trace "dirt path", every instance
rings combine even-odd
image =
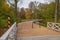
[[[25,36],[23,37],[28,36],[37,36],[50,35],[60,35],[60,32],[57,32],[49,29],[41,26],[39,29],[39,25],[35,24],[33,24],[33,28],[34,27],[32,30],[32,22],[30,21],[26,22],[28,21],[20,23],[18,25],[18,31],[17,36],[20,37],[21,35],[21,37]]]

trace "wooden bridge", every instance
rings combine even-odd
[[[39,27],[39,25],[33,23],[33,29],[32,26],[32,21],[28,21],[24,22],[18,23],[18,27],[16,27],[16,22],[10,27],[11,28],[7,30],[9,31],[5,32],[5,34],[3,34],[0,38],[0,40],[60,40],[60,32],[55,31],[42,26]]]

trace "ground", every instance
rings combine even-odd
[[[0,37],[9,29],[7,28],[0,28]]]
[[[41,26],[39,28],[39,25],[35,24],[33,24],[33,29],[32,26],[32,21],[28,21],[24,22],[18,24],[18,29],[17,36],[19,37],[23,37],[34,36],[38,36],[51,35],[60,35],[60,32],[59,32],[52,30],[49,29],[45,27]]]

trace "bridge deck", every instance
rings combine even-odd
[[[18,25],[18,30],[17,37],[22,37],[33,36],[37,36],[50,35],[60,35],[60,32],[57,32],[49,29],[41,26],[39,29],[39,25],[35,24],[33,24],[33,28],[34,27],[32,30],[32,22],[30,21],[26,22],[28,21],[20,23]]]

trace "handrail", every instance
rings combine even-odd
[[[60,32],[60,23],[48,22],[47,23],[47,28],[52,29],[56,31]]]
[[[0,38],[0,40],[8,40],[8,37],[11,36],[11,32],[13,35],[14,31],[16,34],[17,29],[16,26],[16,22],[8,29],[9,30],[4,33],[6,34],[3,34]]]

